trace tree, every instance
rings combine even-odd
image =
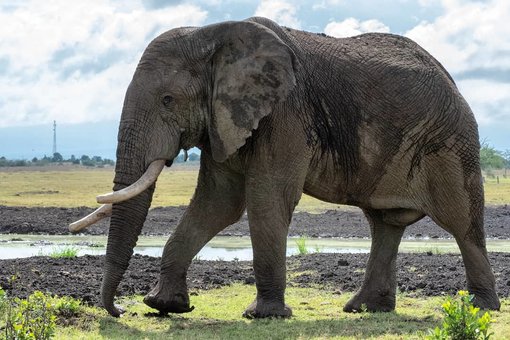
[[[80,159],[78,159],[74,156],[76,155],[71,155],[70,162],[73,164],[80,164]]]
[[[102,163],[102,157],[98,156],[93,156],[92,159],[93,162],[100,164]]]
[[[37,163],[38,162],[38,158],[36,157],[35,157],[30,161],[33,163]]]
[[[194,162],[192,161],[197,161],[201,158],[200,157],[196,152],[195,154],[194,152],[190,154],[189,157],[189,161]]]
[[[504,174],[506,177],[507,173],[507,169],[510,169],[510,149],[506,149],[502,154],[503,157],[505,161],[505,166],[504,164],[505,170]]]
[[[482,170],[497,169],[502,169],[505,165],[505,160],[501,154],[502,153],[494,148],[495,147],[490,146],[486,140],[481,141],[480,158],[480,165]]]
[[[52,162],[63,162],[63,157],[60,153],[56,152],[57,153],[54,153],[52,158]]]

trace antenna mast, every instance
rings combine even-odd
[[[54,155],[57,151],[56,138],[56,122],[54,119],[53,130],[53,150],[52,154]]]

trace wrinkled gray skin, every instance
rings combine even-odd
[[[187,270],[193,258],[206,243],[221,230],[238,220],[246,209],[249,219],[257,293],[256,300],[243,312],[246,317],[291,316],[291,309],[284,302],[286,279],[285,251],[288,228],[293,211],[303,192],[325,201],[358,206],[363,210],[371,225],[372,247],[364,281],[360,290],[345,306],[344,311],[358,311],[363,303],[370,311],[389,311],[395,308],[397,250],[405,227],[427,215],[455,237],[463,256],[469,291],[474,294],[476,304],[484,308],[498,309],[500,305],[486,251],[483,224],[483,192],[479,162],[479,147],[477,127],[473,114],[449,75],[437,61],[410,39],[388,34],[366,34],[352,38],[338,39],[284,28],[264,18],[252,18],[242,22],[227,22],[200,28],[178,28],[162,34],[149,45],[143,55],[126,94],[119,131],[114,190],[118,190],[136,181],[152,161],[164,158],[169,166],[180,150],[198,146],[202,151],[198,184],[193,198],[178,227],[165,246],[159,282],[145,298],[146,304],[163,312],[191,312],[186,283]],[[113,304],[115,292],[127,267],[152,199],[153,187],[136,197],[113,206],[102,291],[103,304],[110,314],[117,316],[123,311]]]

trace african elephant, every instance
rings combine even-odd
[[[88,222],[111,214],[102,290],[102,304],[111,315],[119,316],[123,311],[114,304],[114,295],[128,264],[150,206],[157,176],[165,164],[170,167],[180,149],[201,148],[200,172],[195,193],[181,221],[164,248],[159,281],[145,298],[144,303],[160,311],[180,313],[191,311],[186,282],[187,269],[198,251],[222,229],[237,221],[247,211],[252,244],[257,293],[255,301],[243,312],[246,317],[291,316],[291,308],[285,304],[286,270],[286,238],[293,211],[303,193],[328,202],[357,206],[363,210],[371,226],[372,244],[364,281],[359,291],[343,309],[348,312],[360,310],[363,303],[369,311],[389,311],[395,308],[397,251],[405,228],[427,215],[455,237],[461,251],[467,275],[467,285],[478,306],[491,309],[500,307],[486,250],[483,223],[484,196],[479,161],[479,139],[475,117],[450,76],[440,63],[414,42],[404,37],[388,34],[367,34],[342,39],[285,28],[265,18],[251,18],[244,21],[219,23],[200,28],[194,27],[177,28],[164,33],[151,42],[142,56],[126,94],[120,122],[113,193],[98,198],[103,210],[88,218]]]

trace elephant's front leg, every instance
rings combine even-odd
[[[190,204],[174,233],[165,246],[162,257],[160,278],[156,286],[147,295],[144,300],[147,305],[162,312],[182,313],[191,311],[194,307],[190,307],[186,281],[187,271],[189,266],[196,255],[208,241],[227,226],[239,220],[245,209],[244,177],[221,168],[204,153],[202,153],[201,167],[196,191]]]
[[[288,230],[293,211],[302,193],[303,179],[297,177],[283,178],[263,178],[256,176],[247,179],[247,207],[253,251],[253,266],[256,280],[257,294],[255,301],[244,311],[243,316],[249,318],[278,317],[289,317],[293,314],[291,308],[285,304],[284,296],[286,284],[286,246]]]

